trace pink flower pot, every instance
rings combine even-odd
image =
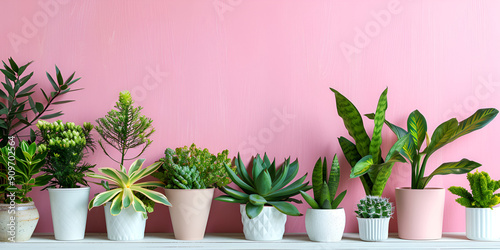
[[[398,236],[403,239],[414,240],[423,240],[440,239],[442,236],[442,231],[445,195],[445,189],[441,188],[411,189],[409,188],[396,188],[396,205],[398,228]]]

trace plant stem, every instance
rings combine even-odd
[[[427,161],[429,157],[429,154],[426,154],[420,168],[420,171],[418,177],[416,181],[417,181],[416,185],[418,189],[424,189],[425,187],[425,185],[421,187],[419,185],[421,179],[422,179],[425,172],[425,169]]]

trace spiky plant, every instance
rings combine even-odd
[[[456,202],[463,206],[473,208],[492,208],[500,203],[500,193],[494,194],[500,187],[500,180],[496,181],[491,179],[488,173],[476,171],[475,173],[467,173],[467,178],[469,182],[472,193],[471,193],[464,188],[463,187],[453,186],[447,189],[452,193],[461,197],[456,199]]]
[[[246,204],[246,215],[251,219],[257,217],[261,212],[266,204],[274,207],[279,211],[285,214],[295,216],[301,215],[297,208],[289,202],[302,203],[299,200],[291,198],[303,191],[307,191],[313,187],[308,185],[309,182],[303,183],[305,181],[307,174],[289,185],[288,184],[294,179],[298,172],[299,167],[298,160],[290,163],[290,158],[286,159],[283,164],[279,169],[276,167],[275,160],[271,163],[266,153],[263,160],[258,153],[253,160],[253,165],[251,175],[248,173],[238,153],[236,164],[236,173],[226,165],[225,168],[231,179],[244,192],[241,192],[229,187],[222,187],[221,189],[226,195],[219,196],[215,200],[234,203]]]
[[[384,198],[376,196],[366,196],[365,198],[361,199],[359,204],[357,204],[358,210],[355,211],[359,218],[387,218],[391,217],[393,213],[393,209],[392,204],[388,199],[389,198]]]

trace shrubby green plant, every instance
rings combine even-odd
[[[467,173],[467,178],[469,182],[470,186],[471,192],[462,187],[454,186],[450,187],[448,190],[452,193],[459,196],[456,200],[456,202],[463,206],[473,208],[492,208],[500,203],[500,193],[493,193],[500,188],[500,180],[496,181],[491,179],[488,173],[476,171],[475,173]]]
[[[376,196],[367,196],[363,198],[357,206],[358,210],[355,211],[359,218],[388,218],[392,216],[393,212],[393,207],[391,202],[390,204],[389,199]]]

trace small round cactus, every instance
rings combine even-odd
[[[365,198],[360,200],[360,202],[357,206],[358,210],[355,211],[359,218],[390,218],[393,213],[393,209],[392,204],[393,203],[389,202],[388,198],[384,198],[376,196],[366,196]]]

